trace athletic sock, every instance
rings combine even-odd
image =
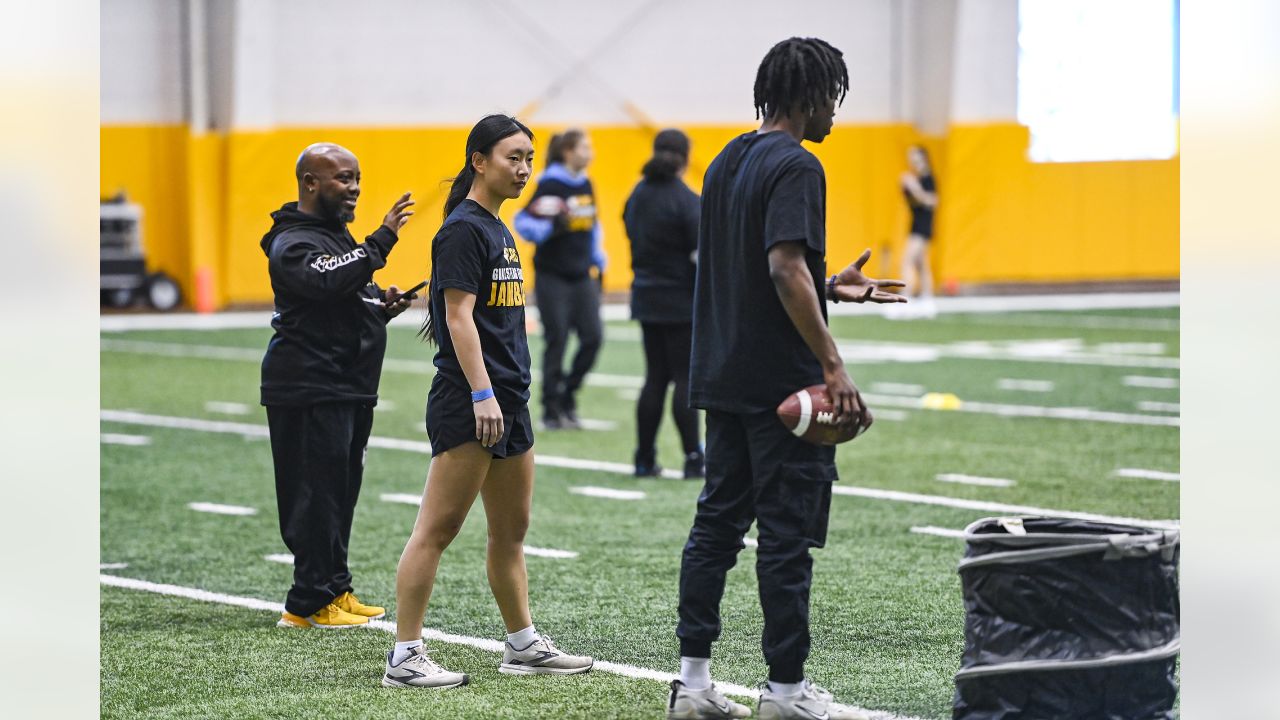
[[[507,642],[511,645],[513,649],[520,650],[526,649],[534,642],[540,638],[534,626],[531,625],[523,629],[513,633],[508,633],[507,638]]]
[[[794,697],[800,694],[803,683],[778,683],[770,680],[768,684],[771,693],[785,697]]]
[[[710,658],[698,658],[681,656],[680,681],[685,687],[692,690],[701,690],[711,687],[711,679],[709,671]]]
[[[397,665],[410,655],[410,650],[414,648],[423,647],[423,641],[421,639],[402,642],[396,642],[392,656],[392,665]]]

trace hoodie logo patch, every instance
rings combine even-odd
[[[311,264],[311,268],[316,271],[322,273],[333,270],[367,256],[366,251],[362,248],[357,248],[341,256],[337,257],[329,255],[324,255],[318,258]]]

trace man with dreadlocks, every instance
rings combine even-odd
[[[821,142],[831,131],[835,108],[848,91],[848,73],[840,51],[817,38],[791,38],[773,46],[758,68],[754,96],[761,128],[733,139],[709,166],[703,185],[691,361],[691,404],[707,410],[706,478],[682,561],[679,591],[680,678],[672,682],[667,718],[747,718],[751,710],[726,699],[710,682],[711,645],[721,634],[719,606],[728,573],[754,520],[758,526],[757,573],[764,620],[763,649],[770,677],[759,698],[759,717],[767,719],[844,720],[866,716],[834,702],[831,694],[804,678],[804,663],[809,653],[809,590],[812,578],[811,548],[824,546],[835,466],[833,447],[809,444],[791,433],[774,414],[781,399],[801,388],[824,382],[837,409],[837,421],[869,426],[872,420],[846,370],[826,325],[826,301],[897,302],[902,299],[881,289],[903,283],[869,279],[860,272],[869,251],[836,276],[825,278],[825,178],[822,166],[800,141]]]

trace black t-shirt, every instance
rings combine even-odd
[[[533,262],[535,270],[539,273],[549,273],[572,280],[588,277],[592,264],[592,253],[597,212],[593,188],[590,180],[584,178],[582,183],[576,185],[543,175],[529,200],[529,206],[544,195],[554,195],[563,199],[569,208],[568,216],[556,224],[550,236],[536,247]]]
[[[502,221],[468,198],[458,205],[445,221],[433,240],[430,304],[438,350],[433,361],[439,378],[469,392],[471,388],[459,363],[447,323],[444,289],[455,288],[476,295],[473,317],[478,331],[484,363],[499,405],[505,410],[517,409],[529,401],[530,358],[526,336],[523,279],[520,259],[514,239]]]
[[[696,267],[692,256],[697,247],[700,204],[698,196],[677,177],[665,180],[641,180],[631,193],[624,208],[623,218],[631,246],[633,278],[631,297],[632,319],[653,323],[691,323]]]
[[[920,228],[931,228],[934,216],[934,208],[919,201],[904,187],[903,192],[912,216],[912,226],[914,231]],[[920,187],[927,193],[936,193],[936,184],[932,174],[919,177]]]
[[[691,402],[695,407],[745,413],[774,409],[790,392],[823,381],[821,366],[787,315],[769,274],[768,249],[781,242],[800,242],[806,246],[806,259],[825,319],[825,174],[817,158],[784,132],[748,133],[732,140],[708,167],[703,187],[691,361]]]

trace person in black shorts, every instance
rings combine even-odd
[[[422,642],[422,625],[442,554],[457,534],[478,494],[482,499],[488,524],[487,568],[490,585],[508,632],[500,672],[511,674],[572,674],[590,671],[593,659],[565,654],[536,632],[530,616],[523,539],[529,523],[534,476],[533,433],[529,412],[530,359],[525,329],[524,288],[520,257],[513,237],[498,215],[503,201],[519,197],[529,178],[533,154],[532,131],[507,115],[489,115],[478,122],[467,137],[465,166],[453,181],[444,209],[445,221],[433,240],[429,311],[422,334],[439,347],[434,359],[436,371],[428,396],[426,421],[433,457],[416,522],[397,569],[397,643],[387,656],[382,685],[389,687],[456,687],[468,683],[467,674],[445,670],[428,658]]]
[[[689,364],[700,198],[680,179],[688,165],[690,146],[688,137],[678,129],[665,129],[655,136],[652,158],[643,166],[643,177],[626,201],[623,217],[631,248],[633,279],[631,293],[631,314],[641,325],[646,365],[644,384],[637,403],[637,448],[634,459],[636,477],[658,476],[661,471],[656,459],[655,443],[668,385],[675,384],[671,410],[685,452],[684,477],[702,478],[704,459],[700,439],[698,412],[688,405]]]
[[[770,677],[759,698],[760,717],[843,720],[864,717],[804,678],[804,665],[809,653],[809,590],[812,578],[811,549],[825,544],[832,483],[837,479],[833,447],[809,444],[791,433],[775,415],[778,403],[801,388],[824,382],[837,410],[836,421],[870,426],[872,419],[844,365],[826,325],[826,300],[853,302],[897,302],[905,299],[880,289],[903,283],[868,279],[861,271],[869,250],[837,275],[825,278],[825,174],[819,161],[800,141],[821,142],[831,131],[835,108],[848,90],[848,73],[840,51],[817,38],[791,38],[772,47],[758,69],[753,97],[762,127],[731,140],[710,165],[703,184],[691,362],[691,403],[707,411],[706,478],[682,560],[679,585],[680,678],[672,682],[668,718],[746,717],[747,708],[730,702],[711,685],[709,667],[712,644],[722,631],[719,608],[727,577],[753,521],[758,525],[757,575],[764,622],[762,645]]]
[[[930,160],[925,148],[916,144],[908,150],[908,161],[910,169],[901,176],[900,183],[911,217],[911,226],[903,256],[902,271],[903,277],[908,283],[908,294],[914,297],[920,297],[925,301],[923,313],[928,314],[932,309],[933,280],[928,257],[929,245],[934,233],[934,218],[938,201],[938,194]]]

